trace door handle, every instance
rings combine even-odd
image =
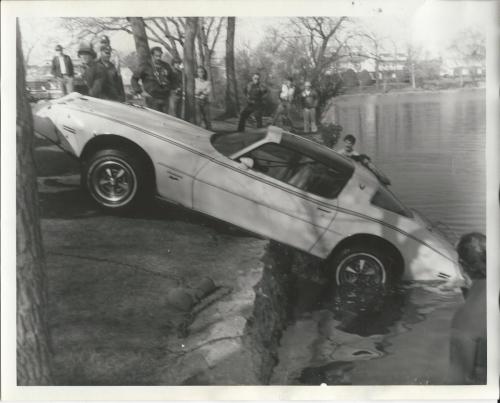
[[[179,179],[179,177],[175,177],[171,175],[169,175],[169,177],[170,179],[178,181]]]

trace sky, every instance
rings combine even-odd
[[[488,17],[489,10],[485,1],[439,1],[430,0],[423,2],[417,2],[415,7],[401,7],[395,11],[387,13],[383,11],[364,17],[354,19],[357,24],[361,24],[380,36],[388,38],[400,48],[409,43],[421,46],[431,57],[443,54],[446,58],[446,50],[452,40],[460,31],[470,27],[481,29]],[[55,44],[60,43],[65,46],[72,40],[60,26],[60,20],[56,18],[25,18],[20,20],[25,54],[32,48],[30,55],[30,64],[40,64],[52,58]],[[256,46],[263,38],[268,27],[278,27],[286,22],[287,18],[283,17],[237,17],[235,45],[236,49]],[[130,35],[123,32],[110,34],[112,46],[124,55],[134,50],[134,41]],[[76,48],[68,48],[65,52],[76,58]],[[224,36],[221,37],[219,49],[222,54],[224,47]]]

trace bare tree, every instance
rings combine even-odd
[[[342,56],[342,52],[348,45],[349,36],[341,38],[339,34],[343,25],[347,21],[347,17],[334,18],[330,17],[299,17],[291,19],[292,24],[296,27],[297,34],[306,37],[308,55],[312,63],[311,79],[316,82],[319,76]]]
[[[185,23],[184,18],[178,17],[149,17],[143,19],[145,25],[146,35],[149,41],[156,43],[164,47],[167,52],[173,57],[181,57],[184,38]],[[122,17],[72,17],[61,19],[61,24],[67,29],[76,32],[77,39],[82,40],[84,39],[92,41],[102,34],[115,31],[122,31],[133,34],[130,20]]]
[[[194,79],[195,73],[195,42],[198,26],[198,17],[187,17],[186,20],[185,32],[184,53],[185,90],[186,94],[185,99],[185,120],[194,123],[196,118],[195,103],[195,83]]]
[[[17,381],[19,385],[51,385],[51,362],[50,339],[46,315],[47,305],[46,270],[39,217],[38,202],[33,154],[33,130],[31,110],[25,91],[25,71],[19,22],[17,22],[17,72],[16,95],[17,99],[16,140],[17,145],[16,176],[17,208],[16,214],[17,234],[17,341]]]
[[[459,32],[453,40],[448,48],[456,64],[460,67],[465,67],[469,69],[469,73],[474,83],[476,83],[476,79],[475,68],[480,68],[484,70],[484,66],[486,57],[486,39],[484,33],[474,29],[468,29]],[[460,69],[460,74],[461,86],[464,82],[463,69]]]
[[[133,34],[136,47],[137,56],[138,60],[138,69],[143,70],[152,68],[151,61],[150,50],[144,21],[142,17],[128,17],[127,20],[130,23],[131,31]]]
[[[374,32],[361,27],[357,30],[357,34],[353,37],[354,41],[359,40],[360,44],[352,49],[351,55],[356,57],[356,56],[367,59],[372,60],[374,64],[375,80],[376,87],[378,88],[380,83],[380,65],[382,61],[382,55],[386,50],[386,46],[387,38],[382,37]]]
[[[239,112],[239,105],[235,67],[234,47],[235,29],[236,22],[234,17],[228,17],[227,20],[226,49],[226,57],[225,61],[226,67],[226,81],[225,104],[225,116],[230,117],[237,116]]]
[[[214,88],[213,67],[212,61],[216,45],[219,38],[224,18],[220,17],[219,18],[213,17],[199,17],[197,34],[198,54],[200,64],[206,68],[208,74],[208,78],[211,82],[212,88]]]

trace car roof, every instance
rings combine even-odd
[[[300,151],[314,159],[326,165],[334,168],[341,173],[351,176],[355,168],[354,162],[331,149],[325,146],[308,139],[286,132],[281,132],[281,144]]]

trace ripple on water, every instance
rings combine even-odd
[[[298,317],[284,332],[279,353],[279,363],[276,367],[271,382],[273,384],[305,384],[309,385],[325,383],[331,385],[350,384],[350,372],[357,362],[382,358],[390,352],[391,338],[411,331],[413,326],[425,320],[427,316],[444,304],[459,303],[463,300],[456,290],[444,290],[437,284],[430,283],[412,282],[390,289],[373,289],[362,291],[345,287],[337,290],[334,295],[322,299],[321,304],[317,299],[312,302],[306,299],[312,310],[297,309]],[[306,295],[325,295],[325,285],[310,282],[304,291]],[[310,287],[316,287],[315,293]],[[298,301],[305,301],[299,297]]]

